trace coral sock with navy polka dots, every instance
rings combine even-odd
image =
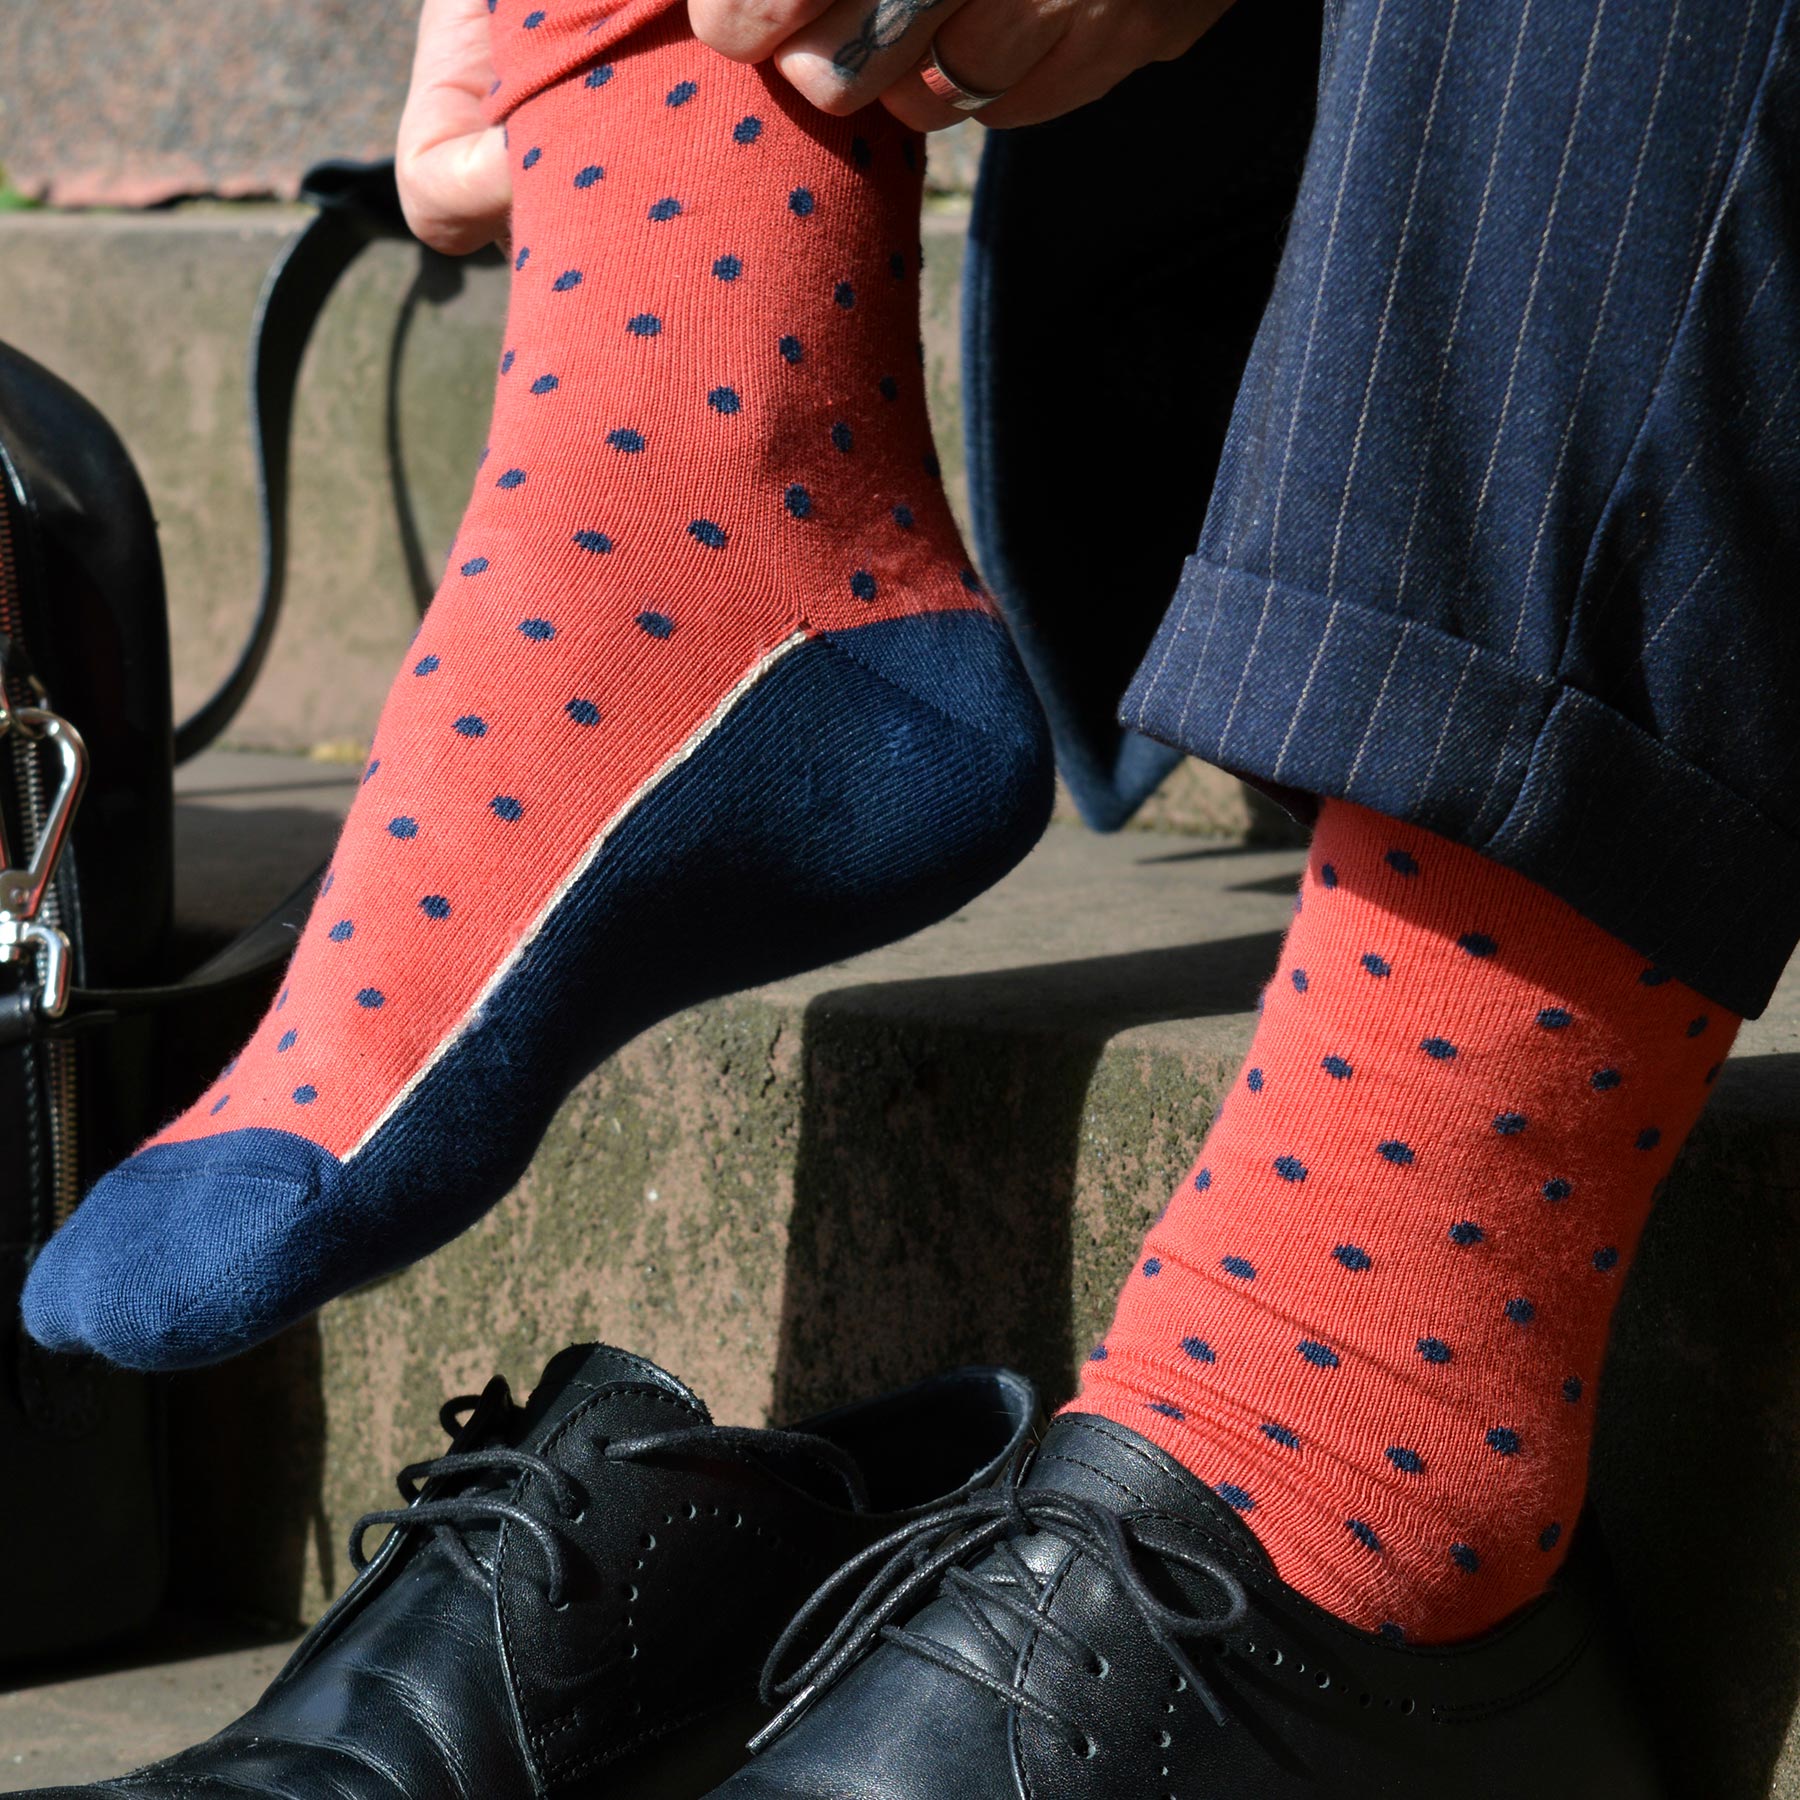
[[[1597,1384],[1611,1313],[1656,1188],[1694,1122],[1740,1022],[1523,877],[1465,848],[1343,802],[1327,801],[1250,1054],[1189,1176],[1151,1232],[1104,1341],[1091,1355],[1075,1410],[1101,1414],[1160,1443],[1245,1517],[1286,1581],[1323,1608],[1363,1628],[1422,1642],[1448,1642],[1485,1630],[1541,1591],[1560,1562],[1582,1505]]]
[[[539,10],[500,0],[491,25],[515,183],[512,295],[490,439],[445,578],[383,712],[357,800],[275,1009],[202,1100],[94,1189],[31,1271],[25,1320],[39,1341],[150,1368],[200,1363],[252,1344],[351,1286],[422,1255],[467,1226],[515,1181],[570,1085],[621,1043],[681,1006],[886,942],[948,913],[1003,874],[1041,832],[1052,792],[1043,721],[1010,644],[959,543],[932,453],[918,339],[922,142],[878,107],[844,120],[817,114],[772,73],[717,58],[667,6]]]

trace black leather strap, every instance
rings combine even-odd
[[[371,163],[329,161],[307,171],[301,195],[319,209],[272,266],[260,296],[253,326],[249,381],[252,437],[257,466],[262,542],[261,590],[254,622],[235,664],[210,698],[176,728],[175,761],[184,763],[217,739],[247,699],[265,660],[280,617],[286,570],[291,431],[299,369],[312,329],[338,279],[372,240],[410,237],[401,209],[392,159]]]

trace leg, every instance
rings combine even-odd
[[[360,793],[277,1007],[209,1093],[92,1193],[31,1273],[25,1315],[40,1340],[149,1368],[199,1363],[255,1342],[350,1286],[426,1253],[474,1220],[515,1180],[568,1087],[630,1036],[681,1006],[906,934],[990,884],[1036,839],[1050,802],[1041,717],[953,526],[932,452],[917,345],[921,143],[877,107],[846,121],[818,115],[771,73],[730,64],[695,43],[679,5],[539,10],[500,0],[492,26],[516,182],[514,287],[489,448],[441,590],[383,714]]]

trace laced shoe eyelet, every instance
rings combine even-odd
[[[1079,1739],[1070,1741],[1070,1750],[1076,1758],[1082,1760],[1091,1760],[1098,1754],[1100,1746],[1091,1736],[1085,1735]]]
[[[1089,1673],[1094,1679],[1104,1681],[1110,1677],[1111,1665],[1108,1659],[1096,1653],[1095,1659],[1090,1666]]]

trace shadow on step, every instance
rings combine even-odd
[[[1793,1734],[1800,1675],[1800,1055],[1745,1056],[1729,1062],[1714,1100],[1659,1198],[1622,1300],[1609,1354],[1597,1424],[1593,1494],[1619,1574],[1625,1608],[1682,1792],[1696,1800],[1757,1800],[1800,1793],[1800,1735]]]
[[[773,1401],[773,1416],[784,1418],[961,1362],[1005,1362],[1031,1373],[1053,1404],[1067,1395],[1076,1361],[1072,1299],[1077,1284],[1076,1177],[1093,1073],[1108,1039],[1136,1025],[1249,1011],[1278,951],[1280,934],[1270,931],[1212,943],[965,975],[848,988],[822,996],[806,1010],[804,1094]]]

